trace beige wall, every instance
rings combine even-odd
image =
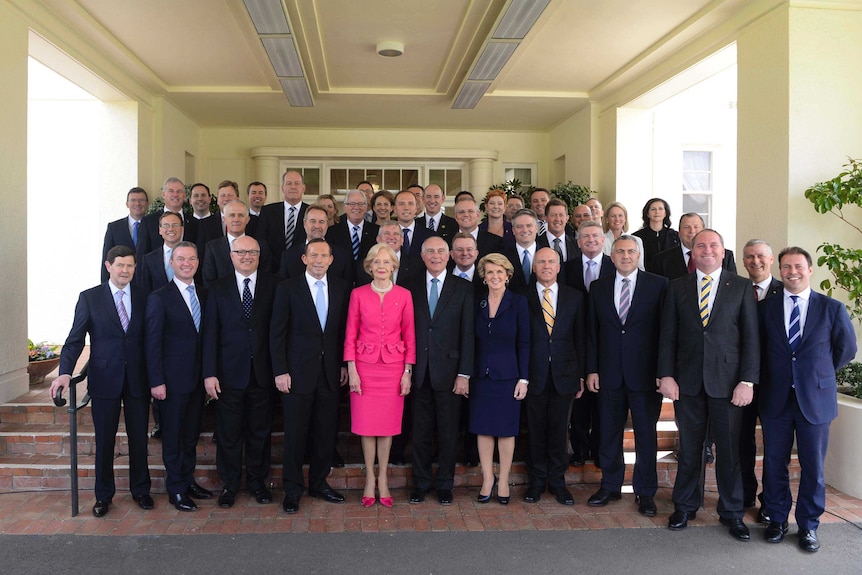
[[[0,3],[0,75],[3,79],[0,86],[0,194],[6,206],[16,206],[20,209],[8,209],[0,211],[0,270],[0,292],[7,295],[0,299],[0,316],[3,320],[3,344],[0,348],[0,403],[5,403],[28,390],[26,341],[27,337],[27,241],[27,217],[22,217],[21,206],[27,206],[27,103],[28,29],[26,23],[4,3]]]
[[[596,136],[597,124],[595,115],[596,105],[591,103],[552,129],[549,135],[549,151],[550,157],[554,162],[559,158],[563,158],[564,164],[564,172],[559,179],[563,182],[570,180],[577,184],[586,186],[599,192],[599,196],[605,199],[608,195],[602,194],[603,190],[597,189],[595,183],[598,179],[595,169],[597,154],[594,146],[598,140]]]

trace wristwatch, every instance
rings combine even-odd
[[[752,388],[754,387],[754,383],[745,381],[741,381],[740,383],[750,388]]]

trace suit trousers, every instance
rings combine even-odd
[[[600,440],[599,412],[597,394],[585,390],[581,397],[574,400],[571,412],[570,427],[570,441],[574,457],[584,461],[591,458],[595,460],[599,458],[598,452]]]
[[[153,402],[158,405],[161,416],[162,440],[162,453],[166,474],[165,484],[169,494],[185,493],[187,488],[194,482],[194,473],[196,465],[196,451],[202,423],[205,392],[202,383],[190,393],[176,393],[168,389],[165,400]]]
[[[301,394],[294,392],[281,394],[284,424],[283,483],[285,496],[300,497],[304,489],[303,465],[307,450],[309,461],[309,486],[311,490],[321,491],[327,488],[326,479],[330,471],[337,438],[338,406],[339,392],[331,390],[327,383],[325,375],[321,369],[321,375],[311,392]]]
[[[600,388],[598,395],[601,427],[599,456],[602,464],[602,486],[612,492],[620,492],[624,481],[625,469],[623,444],[625,424],[630,410],[635,441],[636,457],[632,479],[634,494],[642,496],[654,496],[658,487],[656,470],[657,440],[656,426],[660,415],[662,398],[656,391],[632,391],[624,385],[616,389]]]
[[[131,493],[136,496],[149,494],[151,486],[147,457],[147,430],[150,401],[150,397],[134,397],[129,391],[128,384],[125,382],[121,398],[109,399],[93,397],[91,410],[95,431],[96,451],[95,474],[95,495],[97,500],[110,502],[116,491],[113,469],[114,453],[120,413],[122,405],[129,447],[129,481]]]
[[[751,403],[743,408],[743,414],[739,448],[739,453],[743,487],[743,502],[753,502],[757,496],[758,482],[755,472],[757,448],[756,441],[756,428],[759,415],[758,405],[759,399],[759,386],[754,386],[754,397]]]
[[[568,460],[566,440],[572,406],[575,393],[560,394],[556,391],[550,372],[545,387],[539,394],[528,394],[525,401],[528,447],[527,466],[530,485],[542,489],[548,487],[552,489],[565,487],[565,473],[568,467]]]
[[[243,451],[245,451],[246,482],[248,490],[253,491],[266,487],[265,480],[270,471],[271,455],[270,450],[273,406],[270,387],[261,387],[256,383],[252,368],[248,386],[244,389],[229,388],[222,382],[222,391],[217,402],[216,418],[217,446],[217,471],[224,484],[224,488],[234,493],[239,490],[243,463]]]
[[[742,418],[742,408],[731,405],[729,397],[712,398],[702,390],[696,395],[681,395],[674,405],[679,432],[680,449],[678,455],[679,464],[672,496],[676,511],[696,511],[700,506],[701,499],[699,487],[703,461],[703,447],[708,427],[716,445],[716,476],[719,495],[717,510],[721,519],[740,519],[744,516],[742,482],[739,458],[739,441]]]
[[[790,392],[786,406],[777,417],[762,416],[764,447],[763,482],[764,490],[764,503],[773,521],[782,522],[787,520],[792,502],[789,480],[788,466],[795,435],[801,474],[796,504],[795,516],[799,529],[817,529],[826,503],[824,471],[824,463],[828,445],[830,423],[814,425],[806,420],[799,407],[795,393]]]
[[[451,490],[454,485],[454,475],[458,444],[458,431],[462,396],[454,394],[451,389],[439,391],[433,389],[426,373],[424,384],[413,389],[410,395],[413,415],[412,420],[412,456],[413,484],[416,489],[429,490],[433,483],[437,490]],[[436,477],[432,478],[433,446],[436,428],[438,467]]]

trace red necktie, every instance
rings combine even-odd
[[[696,267],[695,263],[693,259],[691,251],[688,252],[689,258],[687,268],[688,273],[691,273],[695,271]]]

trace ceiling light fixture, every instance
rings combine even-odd
[[[376,49],[378,55],[385,57],[396,57],[401,56],[404,52],[404,45],[402,42],[394,41],[382,41],[377,44]]]

